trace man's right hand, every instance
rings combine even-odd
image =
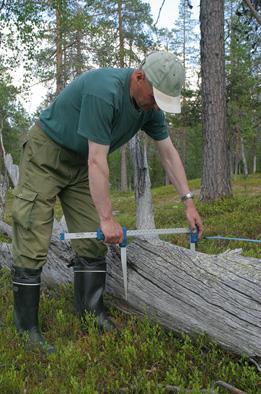
[[[107,219],[109,220],[105,220],[101,221],[100,226],[103,233],[105,237],[105,242],[111,244],[118,244],[122,242],[124,237],[122,228],[120,224],[112,219]]]

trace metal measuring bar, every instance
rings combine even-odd
[[[124,226],[123,228],[123,232],[126,231],[126,236],[134,237],[137,236],[141,236],[152,237],[155,235],[180,234],[190,234],[191,230],[187,228],[181,228],[159,229],[151,229],[131,230],[127,230]],[[77,239],[86,238],[91,239],[104,240],[104,236],[101,230],[102,229],[97,229],[96,232],[86,232],[70,233],[64,232],[60,234],[60,239],[63,240]]]
[[[190,229],[186,228],[155,229],[126,230],[126,227],[123,227],[123,241],[119,244],[121,253],[121,260],[123,276],[124,287],[125,299],[127,300],[128,291],[127,284],[127,254],[126,249],[128,242],[128,236],[133,237],[137,236],[144,237],[152,237],[156,235],[181,234],[190,234],[190,249],[195,252],[195,245],[198,240],[197,231],[192,232]],[[63,232],[59,235],[61,240],[82,239],[96,239],[104,242],[105,237],[103,233],[100,228],[95,232],[87,232],[71,233]]]

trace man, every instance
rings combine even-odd
[[[105,313],[103,302],[106,271],[105,257],[107,250],[106,243],[120,243],[123,238],[122,228],[113,217],[109,189],[109,171],[107,159],[108,154],[127,142],[140,128],[156,141],[163,165],[171,181],[175,186],[185,206],[186,215],[191,229],[199,228],[200,237],[204,228],[192,199],[181,160],[168,135],[163,112],[180,112],[180,92],[184,79],[183,67],[173,54],[161,51],[150,54],[139,69],[99,69],[84,73],[68,85],[48,108],[42,112],[36,124],[30,130],[28,140],[24,145],[20,168],[19,184],[16,188],[12,214],[13,218],[13,252],[14,318],[17,329],[21,334],[28,332],[30,342],[42,346],[46,345],[38,324],[38,316],[41,270],[45,263],[52,230],[54,205],[58,195],[62,206],[69,232],[95,231],[100,226],[105,236],[105,243],[94,240],[75,240],[71,242],[77,256],[72,261],[74,272],[74,285],[76,308],[82,318],[87,310],[96,314],[100,331],[113,328],[113,324]]]

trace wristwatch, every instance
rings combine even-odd
[[[193,199],[194,196],[192,192],[188,192],[188,193],[182,196],[181,197],[181,201],[183,202],[189,199]]]

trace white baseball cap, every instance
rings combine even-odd
[[[142,64],[142,69],[144,70],[146,77],[153,87],[154,97],[159,108],[166,112],[173,113],[181,113],[181,108],[180,99],[181,89],[185,79],[184,69],[181,63],[175,55],[169,52],[164,51],[152,52],[147,56]]]

